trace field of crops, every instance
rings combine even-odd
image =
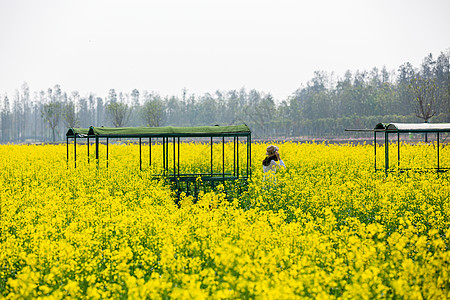
[[[138,145],[110,145],[111,158],[107,169],[103,159],[97,166],[92,155],[89,165],[81,146],[76,167],[66,163],[66,148],[62,145],[28,146],[0,145],[0,297],[11,299],[43,297],[56,298],[158,298],[205,299],[252,298],[283,299],[308,298],[361,298],[450,299],[450,174],[424,172],[386,173],[373,171],[373,146],[301,144],[287,142],[279,144],[281,155],[288,168],[277,173],[277,184],[263,182],[261,163],[267,144],[252,144],[253,174],[247,190],[242,192],[239,198],[227,199],[221,192],[201,194],[195,205],[192,197],[183,197],[179,207],[175,204],[173,192],[162,182],[152,179],[153,168],[146,166],[139,172]],[[434,167],[436,160],[435,145],[402,145],[402,163],[406,168]],[[209,163],[207,159],[202,159],[204,144],[184,144],[182,168],[190,170]],[[450,147],[440,145],[441,166],[450,167]],[[392,164],[395,165],[396,149],[392,144]],[[383,148],[379,148],[378,162],[384,159]],[[154,161],[158,160],[158,151],[154,151]]]

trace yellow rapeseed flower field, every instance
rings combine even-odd
[[[139,170],[139,146],[131,144],[109,145],[110,157],[108,168],[103,158],[97,166],[93,154],[87,164],[85,147],[79,147],[77,165],[74,169],[72,155],[66,164],[66,147],[62,145],[0,145],[0,296],[9,299],[37,298],[50,299],[71,298],[230,299],[298,299],[307,298],[330,299],[370,299],[375,298],[440,299],[450,298],[450,195],[449,174],[426,172],[393,172],[388,175],[373,170],[373,146],[333,145],[285,142],[278,145],[287,169],[278,172],[276,185],[263,180],[261,163],[267,144],[252,144],[252,177],[246,189],[237,197],[226,197],[218,188],[216,193],[201,193],[196,204],[191,197],[182,197],[179,208],[175,203],[174,193],[161,181],[151,179],[158,170],[157,163]],[[410,168],[426,168],[435,166],[436,145],[402,145],[402,166]],[[208,150],[200,143],[183,145],[182,168],[189,172],[197,168],[208,167],[208,160],[198,159],[198,154]],[[441,166],[450,167],[450,147],[440,145]],[[392,168],[396,166],[396,145],[391,145]],[[384,153],[380,147],[378,160],[380,169]],[[154,151],[154,161],[160,160],[159,151]],[[227,158],[227,170],[233,162]],[[227,154],[233,148],[227,144]]]

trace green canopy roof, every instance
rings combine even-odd
[[[183,137],[199,137],[222,136],[248,136],[252,133],[247,125],[234,125],[232,126],[208,126],[186,127],[175,127],[171,126],[161,127],[123,127],[119,128],[101,127],[90,127],[88,133],[89,136],[108,137]]]
[[[66,134],[67,137],[75,137],[75,134],[78,137],[86,137],[88,135],[89,129],[90,128],[69,128],[69,129]]]
[[[375,130],[389,131],[398,132],[450,132],[450,123],[380,123],[376,125]]]

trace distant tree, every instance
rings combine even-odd
[[[196,108],[196,112],[195,119],[196,124],[191,125],[214,125],[219,123],[218,112],[218,102],[211,94],[207,93],[202,96],[198,98],[198,102],[194,104]]]
[[[179,116],[184,124],[188,124],[190,126],[194,126],[197,124],[198,108],[199,110],[198,100],[196,100],[195,94],[191,94],[186,100],[187,101],[183,102],[184,106],[184,110]]]
[[[31,128],[30,120],[31,118],[31,106],[30,91],[27,83],[25,82],[24,82],[21,87],[21,91],[20,95],[22,116],[21,115],[20,127],[20,131],[23,139],[25,139],[27,136],[31,135],[29,128]]]
[[[422,119],[427,123],[436,113],[435,106],[434,106],[436,98],[438,97],[438,89],[435,83],[435,79],[427,79],[420,76],[417,76],[411,81],[410,88],[414,96],[413,103],[414,108],[416,116]]]
[[[162,125],[164,118],[164,104],[160,98],[158,97],[154,97],[156,98],[146,100],[141,109],[140,112],[141,119],[142,119],[146,126],[153,127],[158,127]]]
[[[264,137],[267,133],[267,125],[272,119],[276,117],[276,113],[275,104],[272,96],[269,94],[261,98],[261,95],[255,91],[251,91],[250,96],[251,98],[249,102],[252,105],[247,105],[244,110],[246,117],[256,124],[260,128],[260,132]]]
[[[436,61],[435,76],[436,74],[436,84],[439,89],[439,97],[436,102],[436,109],[437,113],[443,113],[447,115],[446,122],[450,121],[450,50],[446,53],[441,53]]]
[[[96,100],[96,122],[93,124],[96,126],[101,126],[104,122],[104,111],[105,109],[103,100],[101,97],[97,97]]]
[[[127,104],[126,103],[118,102],[111,102],[106,105],[106,114],[108,115],[112,122],[114,127],[121,127],[127,123],[130,115],[131,110]]]
[[[63,105],[62,110],[63,120],[66,127],[71,128],[77,127],[79,126],[79,122],[78,115],[76,111],[75,105],[73,101],[69,101]]]
[[[408,62],[403,64],[399,67],[396,85],[399,98],[399,100],[397,103],[397,111],[408,111],[404,109],[410,106],[411,100],[414,96],[410,87],[411,81],[415,78],[416,74],[416,69]],[[407,113],[402,113],[400,114],[404,115]]]
[[[136,89],[132,89],[130,96],[129,94],[131,108],[132,112],[131,113],[130,120],[131,126],[139,126],[141,125],[140,120],[141,122],[140,113],[140,107],[141,109],[140,100],[140,92]]]
[[[139,106],[139,98],[140,94],[138,90],[137,89],[133,89],[131,93],[131,97],[132,105],[136,107]]]
[[[109,92],[107,100],[111,103],[117,102],[117,94],[115,90],[116,89],[110,89]]]
[[[55,101],[43,105],[41,113],[42,117],[48,124],[52,131],[52,141],[55,142],[56,140],[56,136],[55,132],[58,125],[60,121],[61,115],[61,111],[62,107],[61,102],[57,101]]]
[[[181,114],[180,110],[182,105],[178,98],[174,96],[169,97],[165,97],[164,99],[165,107],[165,112],[167,123],[173,125],[178,124],[177,121],[179,121],[179,114]]]
[[[94,125],[92,126],[94,126],[96,118],[95,103],[95,98],[93,94],[91,92],[88,96],[87,100],[88,104],[88,118],[89,122],[88,126]]]
[[[92,125],[92,123],[90,119],[90,115],[88,105],[88,101],[89,100],[84,97],[80,97],[78,101],[73,103],[78,103],[78,106],[76,112],[76,116],[78,120],[79,125],[83,127],[87,127],[91,125]]]
[[[2,126],[1,128],[2,134],[1,138],[2,142],[7,142],[10,140],[11,136],[11,112],[9,99],[6,95],[4,98],[2,110],[1,115],[1,122]]]

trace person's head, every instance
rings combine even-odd
[[[277,146],[271,145],[266,148],[266,155],[270,157],[271,156],[272,156],[276,155],[279,149]]]
[[[263,165],[268,166],[272,160],[277,161],[278,161],[278,147],[276,146],[271,145],[267,147],[266,152],[266,157],[263,161]]]

